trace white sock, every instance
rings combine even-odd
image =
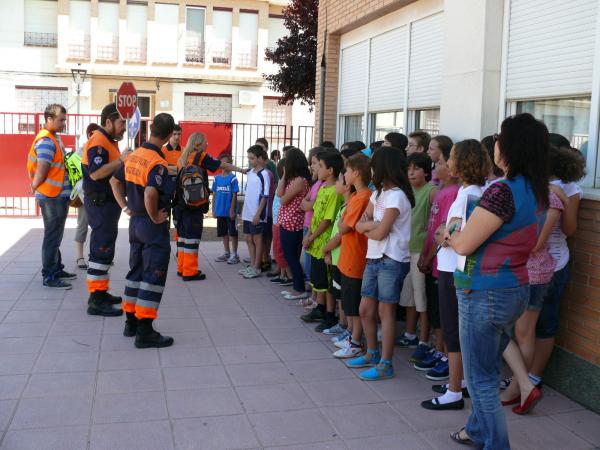
[[[423,341],[419,341],[419,345],[423,345],[428,346],[428,343]]]
[[[467,388],[467,384],[465,380],[463,379],[461,382],[461,388]]]
[[[412,340],[416,338],[416,334],[413,334],[406,332],[405,331],[404,336],[410,340]]]
[[[445,394],[439,397],[437,397],[437,401],[441,404],[453,403],[462,399],[462,392],[453,392],[448,389]]]
[[[231,253],[231,256],[237,257],[238,256],[237,251],[236,253],[235,251]]]

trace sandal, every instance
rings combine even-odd
[[[450,436],[453,441],[459,444],[464,445],[472,446],[476,446],[476,444],[469,438],[467,433],[465,429],[465,427],[464,427],[459,430],[459,431],[451,433]],[[467,437],[465,438],[461,437],[461,433],[464,432]]]
[[[81,258],[77,258],[76,263],[78,268],[82,270],[86,270],[88,269],[88,265],[86,263],[84,258],[82,256]]]

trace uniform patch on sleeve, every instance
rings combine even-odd
[[[157,175],[154,176],[156,184],[159,186],[163,185],[162,184],[162,180],[163,182],[162,176],[157,174]]]
[[[102,164],[103,160],[103,158],[101,156],[97,156],[93,158],[95,159],[93,160],[95,165],[99,165]]]
[[[164,171],[164,167],[161,165],[162,166],[158,166],[158,173],[159,175],[163,175]]]

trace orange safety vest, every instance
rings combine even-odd
[[[51,139],[54,144],[56,149],[53,160],[50,165],[50,169],[45,180],[35,189],[40,193],[48,197],[58,197],[64,186],[65,173],[64,156],[63,151],[55,135],[46,129],[42,129],[37,134],[31,146],[28,154],[27,169],[30,180],[33,181],[37,166],[37,155],[35,149],[35,145],[39,140],[47,137]]]
[[[175,149],[171,150],[168,149],[167,145],[162,146],[162,151],[165,156],[165,159],[169,165],[177,166],[179,158],[181,157],[182,152],[181,148],[180,150]]]
[[[167,161],[159,155],[156,151],[143,147],[138,147],[133,153],[129,155],[124,164],[125,176],[125,181],[135,184],[142,187],[146,187],[148,175],[155,166],[160,165],[167,166]]]
[[[95,130],[85,145],[84,150],[82,154],[82,165],[89,165],[88,158],[88,149],[95,147],[101,147],[106,150],[109,154],[109,162],[112,162],[119,158],[120,158],[121,154],[117,142],[113,140],[109,140],[100,130]]]

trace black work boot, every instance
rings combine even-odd
[[[90,296],[88,300],[88,306],[87,313],[90,315],[96,315],[108,317],[113,317],[120,316],[124,313],[120,307],[116,307],[110,302],[106,291],[94,291]]]
[[[122,302],[122,298],[118,296],[114,296],[110,294],[106,291],[96,291],[89,295],[88,301],[88,305],[92,303],[92,301],[96,300],[110,303],[111,304],[119,304]]]
[[[126,319],[123,334],[126,337],[132,337],[136,336],[138,325],[138,320],[135,316],[135,313],[126,313],[127,318]]]
[[[173,346],[174,341],[172,337],[162,335],[153,329],[152,325],[153,319],[139,319],[137,326],[137,331],[135,339],[135,348],[158,348]]]
[[[122,303],[122,297],[118,296],[115,296],[107,292],[106,293],[106,301],[107,301],[112,304],[118,304]]]

